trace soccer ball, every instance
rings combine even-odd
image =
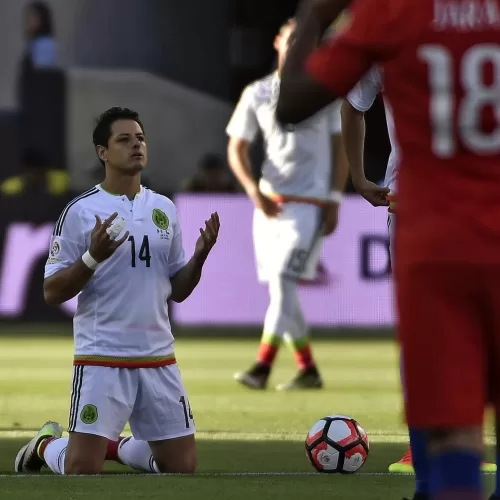
[[[355,420],[346,416],[337,415],[324,417],[313,425],[308,434],[305,441],[306,454],[309,461],[318,472],[325,473],[333,473],[352,474],[359,470],[366,461],[369,451],[369,445],[367,434]]]

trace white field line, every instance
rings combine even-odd
[[[301,433],[283,433],[235,432],[213,431],[201,431],[196,433],[196,439],[204,441],[277,441],[276,440],[282,441],[303,442],[305,438],[305,434]],[[406,434],[387,434],[374,432],[369,435],[369,440],[370,444],[385,443],[408,443],[408,438]],[[0,430],[0,439],[14,439],[27,438],[28,440],[36,434],[37,430]],[[485,436],[485,441],[487,445],[495,445],[495,438],[492,436]],[[130,435],[130,433],[124,432],[123,435]],[[65,432],[64,436],[68,436]]]
[[[214,441],[212,440],[243,441],[264,441],[269,440],[290,441],[303,442],[305,438],[305,433],[279,433],[265,432],[261,433],[257,432],[245,432],[203,431],[196,432],[196,439]],[[394,434],[388,435],[374,433],[370,437],[370,443],[404,443],[408,442],[408,437],[404,434]],[[17,439],[24,438],[31,439],[37,432],[37,430],[24,430],[0,430],[0,439]],[[123,436],[131,435],[130,432],[124,431]],[[67,438],[67,432],[63,435]]]
[[[176,474],[161,474],[119,473],[105,474],[94,476],[78,476],[77,479],[86,478],[98,477],[103,479],[109,477],[113,478],[126,476],[139,478],[146,477],[150,479],[154,477],[243,477],[293,477],[310,476],[325,477],[327,474],[320,474],[316,472],[216,472],[212,473],[208,472],[206,473],[197,473],[191,476]],[[49,478],[53,477],[62,478],[68,478],[69,476],[54,475],[48,474],[31,474],[27,475],[21,474],[0,474],[0,479],[13,478],[17,479],[40,478]],[[395,474],[379,472],[361,472],[356,475],[369,476],[401,476],[401,474]],[[341,476],[339,473],[337,476]]]
[[[213,478],[222,477],[303,477],[307,476],[326,477],[326,476],[343,477],[347,475],[335,474],[322,474],[315,472],[212,472],[198,473],[189,476],[178,474],[156,474],[124,473],[115,473],[90,476],[66,476],[47,474],[31,474],[27,475],[21,474],[0,474],[0,479],[13,479],[68,478],[74,478],[78,479],[97,478],[104,479],[108,477],[112,478],[123,477],[147,478],[150,480],[156,477],[215,477]],[[360,472],[355,474],[356,476],[391,477],[414,477],[409,474],[397,474],[386,472]],[[494,473],[483,473],[483,475],[494,475]]]

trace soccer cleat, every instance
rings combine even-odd
[[[399,474],[414,474],[414,469],[412,461],[412,456],[411,449],[410,447],[401,460],[389,466],[389,472]],[[493,463],[481,462],[481,471],[484,473],[495,473],[497,470],[497,465]]]
[[[268,380],[270,373],[270,367],[262,364],[256,363],[251,369],[245,372],[239,372],[234,375],[234,379],[241,384],[249,388],[257,390],[262,390],[266,389]]]
[[[319,373],[316,367],[311,367],[304,370],[300,371],[296,377],[290,382],[285,384],[281,384],[276,387],[276,390],[281,391],[305,390],[310,389],[321,389],[323,386],[323,382]]]
[[[481,472],[486,473],[496,473],[497,471],[497,464],[493,463],[483,462],[481,464]],[[499,500],[500,500],[500,498],[498,499]]]
[[[412,460],[412,455],[411,448],[409,448],[403,457],[397,462],[390,465],[388,469],[390,473],[403,474],[414,474],[414,470]]]
[[[45,464],[44,460],[39,456],[38,451],[39,446],[42,441],[47,438],[61,438],[63,433],[63,428],[59,423],[49,421],[42,427],[35,437],[31,439],[28,443],[21,448],[16,457],[15,462],[15,472],[22,473],[38,473]]]
[[[428,495],[421,493],[415,493],[413,497],[412,496],[412,500],[428,500],[430,499],[429,495]],[[404,498],[402,499],[404,500],[408,500],[410,499]]]

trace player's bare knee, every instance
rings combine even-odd
[[[194,474],[196,471],[197,465],[197,461],[196,454],[192,453],[194,454],[187,456],[182,462],[182,466],[183,472],[181,473],[188,474]]]
[[[161,473],[180,474],[193,474],[196,472],[197,462],[196,454],[192,454],[188,454],[182,455],[175,459],[175,461],[161,460],[157,461],[158,468]]]
[[[103,464],[98,462],[95,460],[91,460],[79,457],[71,458],[71,457],[66,459],[65,464],[65,469],[64,471],[65,475],[96,475],[101,473]]]

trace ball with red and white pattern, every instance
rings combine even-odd
[[[322,418],[312,426],[305,440],[306,456],[315,469],[322,473],[334,473],[351,474],[356,472],[363,466],[367,459],[369,451],[369,441],[366,433],[356,420],[342,415],[335,415]]]

